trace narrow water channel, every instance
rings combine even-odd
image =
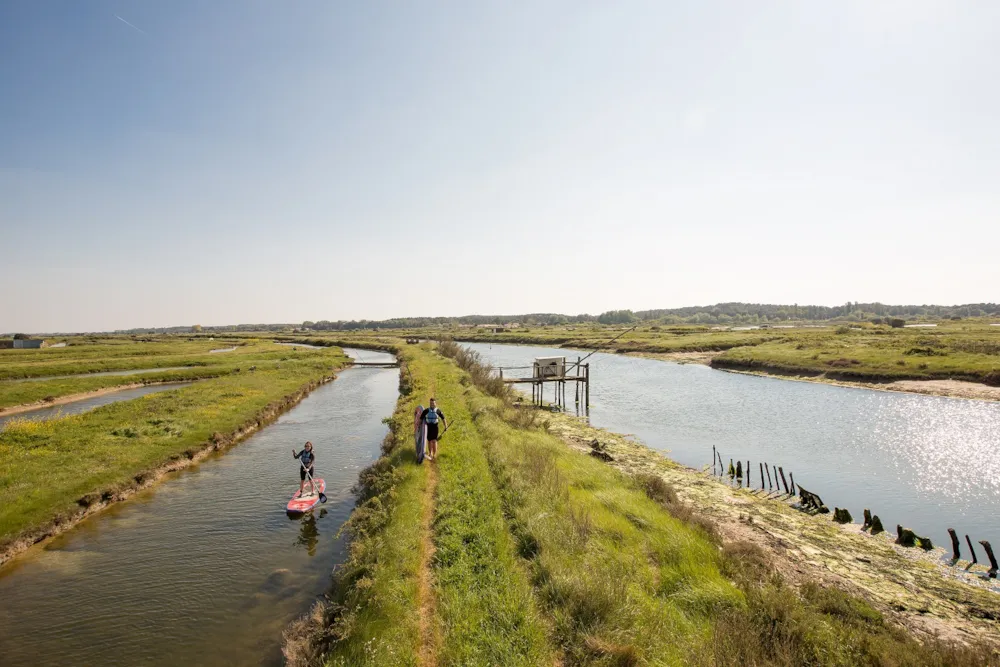
[[[186,370],[194,367],[191,366],[178,366],[176,367],[168,367],[141,369],[136,369],[117,371],[110,371],[51,376],[42,376],[26,378],[13,378],[0,381],[5,382],[38,382],[54,380],[98,377],[103,376],[124,376],[148,373],[162,372],[178,370]]]
[[[897,523],[931,537],[935,544],[949,547],[948,527],[977,540],[1000,540],[1000,403],[870,390],[729,373],[702,366],[599,353],[590,357],[592,383],[590,417],[592,425],[631,435],[682,464],[699,469],[711,463],[713,445],[717,447],[727,465],[731,459],[750,461],[753,485],[759,488],[759,465],[762,460],[794,473],[794,480],[822,497],[829,507],[847,507],[858,522],[865,507],[879,515],[888,530],[893,531]],[[538,356],[585,356],[587,352],[530,346],[466,344],[496,366],[525,366]],[[568,393],[571,410],[575,398],[570,385]]]
[[[398,393],[398,370],[361,368],[343,370],[335,381],[317,389],[287,414],[227,453],[170,476],[152,488],[84,522],[67,533],[33,549],[0,570],[0,662],[4,667],[48,665],[280,665],[280,635],[286,624],[307,610],[329,586],[331,569],[343,559],[345,544],[334,536],[355,505],[351,491],[359,472],[377,458],[386,429],[381,420],[392,413]],[[289,518],[283,507],[298,485],[298,464],[290,454],[308,439],[316,446],[318,475],[326,479],[328,502],[304,517]],[[391,360],[391,355],[362,351],[364,359]]]
[[[24,419],[32,421],[41,421],[85,412],[104,405],[137,398],[149,394],[178,389],[189,386],[193,382],[176,382],[136,387],[118,391],[114,391],[68,403],[38,408],[32,410],[0,417],[0,429],[9,421],[13,419]]]

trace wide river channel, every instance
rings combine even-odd
[[[317,389],[281,418],[223,455],[214,456],[89,519],[64,534],[33,548],[0,570],[0,662],[4,667],[50,665],[280,665],[281,632],[290,621],[307,611],[329,586],[331,569],[344,558],[344,539],[333,539],[354,506],[353,486],[360,470],[377,458],[387,428],[380,420],[392,413],[399,392],[397,369],[354,368],[342,371],[336,380]],[[310,439],[316,446],[318,475],[326,479],[328,502],[305,516],[289,518],[283,507],[298,486],[298,463],[290,454]],[[390,354],[347,350],[366,361],[392,361]]]
[[[847,507],[859,523],[865,507],[878,514],[889,532],[901,523],[950,550],[949,526],[959,531],[964,558],[968,556],[963,536],[1000,542],[1000,404],[784,380],[719,371],[706,366],[598,353],[591,356],[591,424],[616,432],[630,434],[682,464],[697,468],[711,465],[713,444],[718,448],[724,461],[750,459],[753,485],[759,489],[759,462],[781,466],[809,490],[819,494],[829,507]],[[495,366],[526,366],[539,356],[586,356],[586,351],[508,345],[466,344]],[[574,388],[566,388],[570,410],[574,403]]]

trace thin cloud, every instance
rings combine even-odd
[[[148,36],[148,33],[139,28],[125,19],[120,16],[116,14],[113,14],[116,18],[130,27],[134,29],[143,34]]]

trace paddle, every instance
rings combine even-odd
[[[312,474],[312,465],[306,470],[306,476],[308,481],[313,482],[314,480]],[[319,495],[319,499],[321,503],[326,503],[327,499],[326,495],[320,491]],[[293,455],[297,458],[299,457],[295,453],[294,447],[292,448]],[[313,487],[315,490],[315,485]],[[300,495],[301,498],[301,492]]]
[[[319,498],[320,502],[325,504],[327,501],[327,497],[324,492],[319,492]],[[312,471],[311,473],[312,468],[308,469],[306,474],[307,478],[307,481],[313,481]]]

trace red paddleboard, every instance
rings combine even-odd
[[[319,501],[319,494],[325,492],[325,481],[322,479],[313,479],[315,492],[310,494],[308,480],[306,483],[301,496],[297,491],[287,505],[287,512],[301,513],[305,512],[313,508]]]

